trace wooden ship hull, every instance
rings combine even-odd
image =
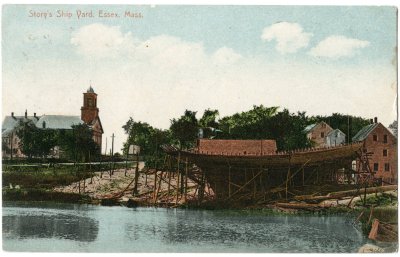
[[[196,151],[187,151],[179,150],[171,146],[163,146],[163,150],[170,156],[175,158],[178,163],[189,163],[191,168],[188,173],[189,177],[204,187],[205,182],[212,189],[215,200],[229,201],[236,200],[257,201],[278,198],[290,198],[298,188],[305,187],[309,185],[334,184],[345,181],[349,184],[354,182],[352,162],[358,158],[362,158],[362,142],[334,147],[327,148],[299,150],[262,155],[232,155],[221,153],[203,153]]]

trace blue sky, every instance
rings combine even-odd
[[[100,116],[108,138],[113,132],[117,135],[117,147],[125,138],[121,126],[130,117],[164,128],[169,127],[169,119],[181,115],[186,108],[201,112],[207,108],[220,109],[221,116],[247,110],[254,104],[275,105],[289,108],[291,112],[306,111],[310,114],[328,115],[334,112],[348,113],[369,118],[376,115],[386,126],[396,118],[395,102],[397,89],[396,71],[396,9],[391,7],[229,6],[144,6],[24,5],[5,5],[3,9],[2,21],[3,79],[3,117],[13,111],[21,114],[26,110],[43,114],[80,114],[81,95],[91,83],[99,95]],[[99,10],[119,13],[122,17],[125,11],[141,13],[144,18],[95,18],[77,19],[75,10],[90,11],[96,16]],[[31,11],[52,13],[53,17],[44,19],[29,17]],[[57,10],[72,12],[72,18],[55,18]]]

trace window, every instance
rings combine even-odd
[[[384,135],[383,140],[384,143],[387,143],[387,135]]]
[[[378,163],[374,163],[374,171],[378,171],[379,166]]]
[[[388,152],[387,149],[384,149],[383,152],[383,156],[388,156]]]
[[[377,135],[375,133],[373,136],[373,141],[377,141]]]
[[[324,123],[322,123],[322,128],[325,128],[326,126],[326,124]]]
[[[324,132],[321,132],[321,138],[324,138]]]
[[[389,163],[385,163],[385,171],[390,171],[390,167]]]

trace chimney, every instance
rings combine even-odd
[[[34,113],[34,117],[36,118],[36,113]]]
[[[376,117],[374,117],[374,122],[375,124],[378,123],[378,118]]]
[[[370,124],[373,124],[373,119],[370,119]]]
[[[27,118],[27,109],[25,112],[25,118]]]
[[[14,112],[11,112],[11,117],[15,118],[14,117]]]

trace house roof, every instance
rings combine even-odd
[[[332,136],[336,137],[340,134],[346,135],[344,134],[346,133],[344,133],[339,129],[335,129],[331,131],[326,135],[328,136]]]
[[[70,129],[74,125],[82,124],[84,123],[80,118],[80,116],[76,116],[56,115],[44,115],[43,117],[42,115],[36,124],[36,127],[41,128],[43,128],[43,122],[45,122],[45,128],[54,129]]]
[[[307,133],[313,129],[317,124],[317,123],[309,125],[302,131],[305,133]]]
[[[30,121],[36,124],[36,123],[40,117],[39,116],[33,117],[35,116],[27,116],[27,118],[24,117],[26,116],[6,116],[3,121],[2,124],[2,134],[7,131],[7,132],[11,132],[17,126],[20,121],[25,122]]]
[[[9,129],[2,130],[2,137],[6,137],[10,135],[13,130],[12,128],[7,128]]]
[[[370,133],[380,124],[378,123],[373,123],[375,124],[370,124],[362,128],[352,139],[353,142],[357,142],[362,141],[367,138]]]

